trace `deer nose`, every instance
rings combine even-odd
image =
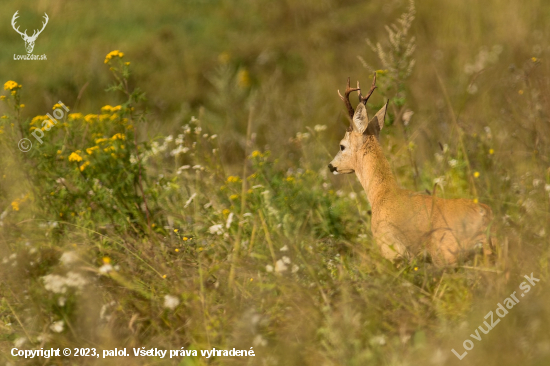
[[[338,169],[331,164],[329,164],[328,167],[331,173],[332,172],[333,172],[337,170]]]

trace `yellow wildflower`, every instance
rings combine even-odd
[[[230,200],[234,200],[238,199],[239,196],[236,194],[234,194],[229,197]]]
[[[223,209],[222,212],[223,215],[225,216],[229,215],[230,211],[229,209]]]
[[[64,108],[63,107],[61,104],[57,103],[52,107],[52,111],[53,110],[60,108]],[[65,108],[68,108],[66,105]]]
[[[32,119],[30,124],[33,125],[37,123],[39,124],[44,121],[48,118],[46,115],[40,115],[36,116]]]
[[[80,166],[80,171],[84,171],[86,167],[91,163],[88,162],[86,162]]]
[[[101,112],[106,113],[110,112],[112,111],[112,107],[110,105],[106,105],[101,108]]]
[[[474,177],[477,178],[480,176],[480,173],[476,171],[475,173],[474,171]]]
[[[286,179],[287,182],[293,182],[294,181],[294,177],[290,176],[289,175]]]
[[[183,237],[182,240],[185,241],[189,240],[188,237]]]
[[[25,104],[20,104],[20,108],[25,108]]]
[[[239,177],[237,176],[229,176],[227,179],[227,183],[236,183],[240,181]]]
[[[125,135],[121,133],[116,133],[118,134],[113,135],[111,139],[114,140],[120,139],[121,140],[125,140],[126,138],[126,136]]]
[[[124,53],[119,51],[120,50],[114,50],[107,54],[105,59],[104,62],[106,64],[112,59],[116,57],[122,58],[124,55]]]
[[[84,117],[84,118],[86,122],[90,123],[94,121],[98,116],[95,114],[89,114]]]
[[[518,94],[523,95],[524,93],[524,91],[523,90],[519,90],[518,93]]]
[[[176,247],[175,252],[179,252],[179,249],[177,248]]]
[[[105,264],[109,264],[111,261],[111,259],[107,256],[106,256],[102,258],[103,263]]]
[[[260,151],[256,150],[254,151],[253,151],[251,155],[252,155],[253,158],[260,157],[262,157],[262,155]]]
[[[61,154],[62,152],[62,150],[57,150],[57,154]]]
[[[533,57],[531,58],[532,62],[537,62],[537,58],[535,57]]]
[[[11,205],[13,210],[15,211],[19,211],[20,207],[19,206],[19,200],[16,200],[11,203]]]
[[[7,81],[4,85],[4,90],[8,90],[13,91],[22,87],[22,85],[19,85],[17,82],[13,81],[9,80],[11,81]]]
[[[473,202],[476,204],[478,203],[478,199],[476,198],[472,200],[474,201]]]
[[[164,279],[166,279],[167,275],[165,274],[161,277]]]
[[[68,158],[70,162],[78,162],[82,161],[82,157],[77,153],[80,153],[80,150],[76,151],[78,152],[74,152],[70,154],[69,158]]]
[[[489,154],[492,154],[490,155],[494,154],[494,149],[491,148],[489,151]]]
[[[5,100],[6,98],[6,96],[2,95],[1,97],[0,95],[0,100]]]
[[[72,113],[68,115],[70,121],[71,120],[75,120],[82,119],[83,117],[82,113]]]
[[[246,69],[242,69],[238,72],[237,79],[238,85],[242,88],[246,88],[250,86],[251,82],[250,81],[250,77],[249,73]]]
[[[99,144],[103,142],[108,141],[108,138],[98,138],[100,139],[96,139],[95,142],[97,144]]]

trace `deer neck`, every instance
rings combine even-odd
[[[358,163],[355,172],[367,195],[369,202],[373,208],[385,197],[398,189],[397,183],[393,175],[389,164],[383,153],[380,145],[375,136],[369,135],[366,141],[358,152]]]

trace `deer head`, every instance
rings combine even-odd
[[[366,107],[366,103],[376,87],[376,75],[375,73],[372,85],[368,93],[365,97],[362,96],[359,82],[357,82],[357,88],[350,88],[350,80],[348,77],[346,90],[343,97],[338,90],[338,94],[346,106],[350,120],[350,125],[344,137],[340,142],[340,150],[328,166],[329,170],[334,174],[348,174],[356,171],[360,153],[366,143],[370,141],[377,141],[380,131],[384,125],[387,103],[379,110],[373,118],[369,121]],[[349,99],[349,94],[354,91],[357,91],[359,96],[359,103],[354,111]]]
[[[37,31],[35,29],[31,37],[26,34],[26,29],[24,32],[20,32],[18,26],[16,29],[16,20],[18,17],[18,11],[15,11],[17,12],[13,15],[11,23],[14,30],[21,35],[21,36],[25,42],[25,46],[28,53],[32,53],[36,39],[41,32],[43,31],[47,24],[49,19],[46,13],[45,14],[44,19],[45,17],[45,22],[43,22],[43,26],[41,30]]]

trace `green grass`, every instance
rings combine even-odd
[[[370,230],[370,206],[355,176],[331,176],[326,166],[337,149],[347,123],[336,89],[343,89],[348,75],[368,86],[372,74],[356,56],[378,70],[388,69],[366,43],[366,37],[390,51],[385,28],[407,9],[406,2],[313,1],[297,2],[241,1],[166,1],[156,2],[42,2],[34,7],[20,1],[3,3],[1,81],[13,80],[24,86],[0,103],[0,231],[0,357],[4,364],[43,364],[46,360],[22,360],[11,357],[11,348],[94,348],[98,350],[137,347],[171,349],[254,349],[255,358],[53,358],[51,364],[306,365],[482,365],[546,365],[550,358],[548,264],[550,165],[548,26],[549,5],[539,0],[514,5],[502,0],[479,2],[428,1],[417,4],[416,17],[404,42],[416,38],[415,65],[409,78],[402,69],[378,73],[379,88],[368,105],[372,112],[387,98],[392,100],[380,143],[401,186],[431,192],[438,180],[437,196],[477,199],[493,208],[500,247],[497,264],[484,265],[479,257],[456,268],[436,268],[426,262],[390,263],[380,256]],[[479,342],[470,335],[531,273],[542,280]],[[44,143],[24,155],[16,144],[60,100],[75,113],[45,133]],[[51,21],[37,40],[34,53],[48,55],[48,61],[13,61],[13,54],[24,54],[23,42],[8,24],[16,9],[21,15],[18,25],[31,29],[46,11]],[[466,338],[476,345],[461,362],[450,350],[462,352]],[[115,49],[125,54],[105,65],[105,55]],[[407,126],[399,119],[407,109],[415,112]]]

